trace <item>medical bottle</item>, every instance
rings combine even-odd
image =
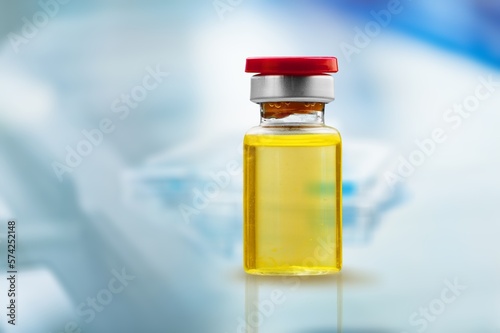
[[[334,100],[334,79],[329,73],[337,73],[337,59],[333,57],[268,57],[264,58],[247,58],[245,72],[257,74],[251,78],[251,89],[250,100],[260,105],[260,125],[249,130],[244,137],[244,224],[243,228],[244,250],[244,268],[247,273],[266,275],[314,275],[338,272],[342,267],[341,172],[341,138],[338,131],[324,124],[324,105]]]

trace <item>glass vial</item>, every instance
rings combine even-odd
[[[337,130],[324,124],[324,105],[334,99],[333,78],[326,73],[337,72],[337,59],[332,57],[286,57],[282,58],[248,58],[245,72],[256,73],[251,80],[251,100],[260,105],[260,125],[249,130],[244,137],[244,267],[247,273],[269,275],[303,275],[326,274],[338,272],[342,264],[341,195],[341,137]]]

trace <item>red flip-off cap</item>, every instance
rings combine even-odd
[[[255,58],[247,58],[245,72],[250,73],[256,73],[264,75],[318,75],[326,73],[336,73],[338,70],[338,65],[337,58],[333,57],[257,57]]]

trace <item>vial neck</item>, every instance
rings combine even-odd
[[[266,102],[261,104],[261,126],[320,126],[324,125],[324,111],[325,103],[311,102]]]

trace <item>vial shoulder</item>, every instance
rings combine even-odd
[[[265,126],[256,126],[249,129],[245,134],[245,136],[264,135],[295,135],[306,134],[331,135],[341,137],[339,132],[336,128],[328,126]]]
[[[340,146],[342,141],[339,132],[334,128],[326,126],[278,126],[280,127],[257,126],[249,130],[244,137],[244,144],[247,146],[278,146],[282,147],[287,146],[325,146],[327,145]]]

